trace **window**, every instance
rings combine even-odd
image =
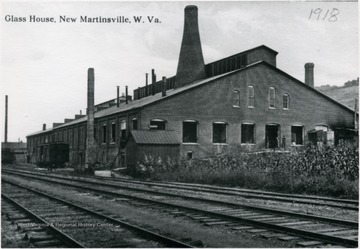
[[[271,108],[275,108],[275,88],[271,87],[269,89],[269,107]]]
[[[120,128],[121,132],[120,136],[121,134],[121,138],[125,138],[126,136],[126,121],[124,120],[123,119],[120,123]]]
[[[255,125],[253,124],[242,124],[241,127],[241,143],[248,144],[254,144],[255,142]]]
[[[161,119],[152,119],[150,122],[150,129],[163,130],[165,130],[165,125],[166,121]]]
[[[252,86],[248,86],[248,107],[254,107],[254,87]]]
[[[226,123],[220,122],[215,122],[217,123],[213,123],[213,143],[226,143]]]
[[[193,120],[188,120],[190,121],[184,121],[183,124],[183,143],[197,143],[197,122]]]
[[[132,126],[133,130],[137,130],[138,128],[138,122],[137,118],[133,118],[132,121]]]
[[[115,143],[116,139],[116,126],[115,122],[112,122],[111,125],[111,138],[110,142],[113,143]]]
[[[283,109],[290,109],[290,101],[289,94],[285,93],[283,96]]]
[[[98,141],[97,136],[97,127],[95,124],[94,129],[94,137],[95,141]]]
[[[103,124],[102,129],[102,143],[106,143],[107,141],[107,129],[106,124]]]
[[[234,90],[233,93],[233,107],[240,107],[240,92],[238,90]]]
[[[187,154],[187,159],[189,160],[193,158],[193,152],[192,151],[188,151]]]
[[[291,145],[302,145],[303,143],[303,126],[291,126]]]

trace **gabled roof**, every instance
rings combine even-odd
[[[304,87],[329,100],[335,104],[339,106],[348,111],[353,112],[353,110],[346,106],[340,103],[321,92],[310,86],[302,82],[281,70],[274,66],[264,61],[260,61],[247,65],[244,67],[236,70],[197,81],[191,84],[186,85],[175,89],[171,89],[166,92],[166,96],[162,97],[162,92],[132,101],[127,104],[121,103],[119,107],[115,106],[99,111],[95,112],[95,119],[124,112],[127,112],[133,110],[170,98],[175,95],[185,92],[192,89],[217,80],[224,77],[243,71],[248,70],[255,67],[259,65],[264,65],[277,72],[285,76]],[[86,116],[67,123],[52,129],[56,130],[65,127],[80,123],[87,122],[87,116]],[[50,131],[51,130],[47,130],[34,133],[28,136],[39,134]]]
[[[153,144],[172,145],[179,145],[181,142],[175,131],[157,130],[133,130],[132,129],[131,134],[137,144]]]

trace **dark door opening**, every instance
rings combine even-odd
[[[266,136],[265,145],[266,143],[266,148],[272,149],[272,148],[274,149],[279,147],[279,140],[280,136],[279,131],[279,125],[273,124],[275,125],[266,125],[266,130],[265,132]]]

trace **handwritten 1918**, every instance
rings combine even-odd
[[[340,10],[336,8],[329,9],[325,10],[321,8],[317,8],[315,9],[311,9],[310,13],[309,20],[314,19],[318,21],[325,21],[334,22],[338,21],[338,15],[340,14]]]

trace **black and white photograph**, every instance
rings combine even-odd
[[[15,1],[5,0],[0,2],[1,81],[1,248],[358,248],[359,193],[359,6],[357,1],[72,1]]]

